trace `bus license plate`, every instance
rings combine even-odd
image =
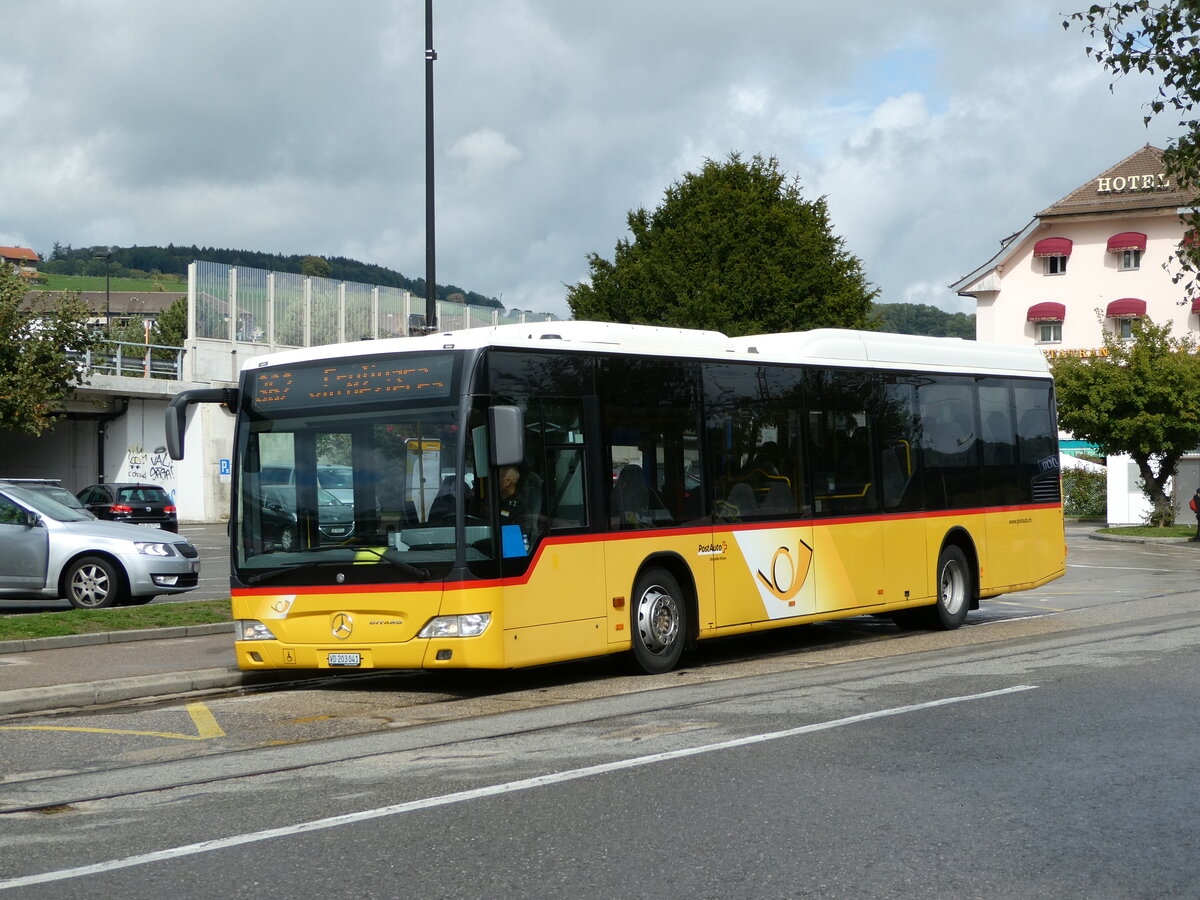
[[[329,653],[327,657],[328,665],[332,667],[338,666],[343,667],[356,667],[361,665],[361,653],[356,653],[340,652],[338,653]]]

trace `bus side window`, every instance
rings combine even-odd
[[[600,369],[603,424],[606,456],[611,468],[612,486],[606,501],[609,526],[616,528],[662,528],[690,521],[698,504],[699,438],[699,403],[696,395],[697,367],[691,363],[665,360],[618,357],[603,360]]]
[[[860,513],[877,509],[879,496],[872,446],[869,410],[876,400],[877,382],[870,374],[816,370],[810,376],[809,434],[813,443],[814,489],[816,511],[835,515]]]
[[[876,439],[875,450],[881,502],[884,511],[906,511],[919,509],[922,503],[919,454],[920,435],[915,403],[915,389],[910,379],[903,376],[884,375],[871,410],[871,419]]]
[[[798,367],[773,367],[731,364],[707,364],[704,375],[707,422],[707,446],[715,501],[714,512],[719,519],[730,521],[753,519],[785,519],[812,513],[806,499],[803,459],[803,370]]]

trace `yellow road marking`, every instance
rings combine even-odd
[[[84,727],[72,726],[0,726],[0,730],[22,730],[59,731],[157,737],[184,740],[203,740],[226,736],[206,705],[198,702],[187,704],[187,710],[196,728],[196,734]]]

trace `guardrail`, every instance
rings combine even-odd
[[[93,351],[69,354],[86,372],[127,377],[156,378],[175,380],[183,380],[183,366],[184,348],[167,346],[114,341],[105,344]]]

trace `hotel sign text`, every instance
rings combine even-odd
[[[1170,181],[1164,172],[1156,175],[1144,175],[1101,177],[1097,179],[1097,193],[1112,193],[1134,191],[1165,190],[1170,188]]]

